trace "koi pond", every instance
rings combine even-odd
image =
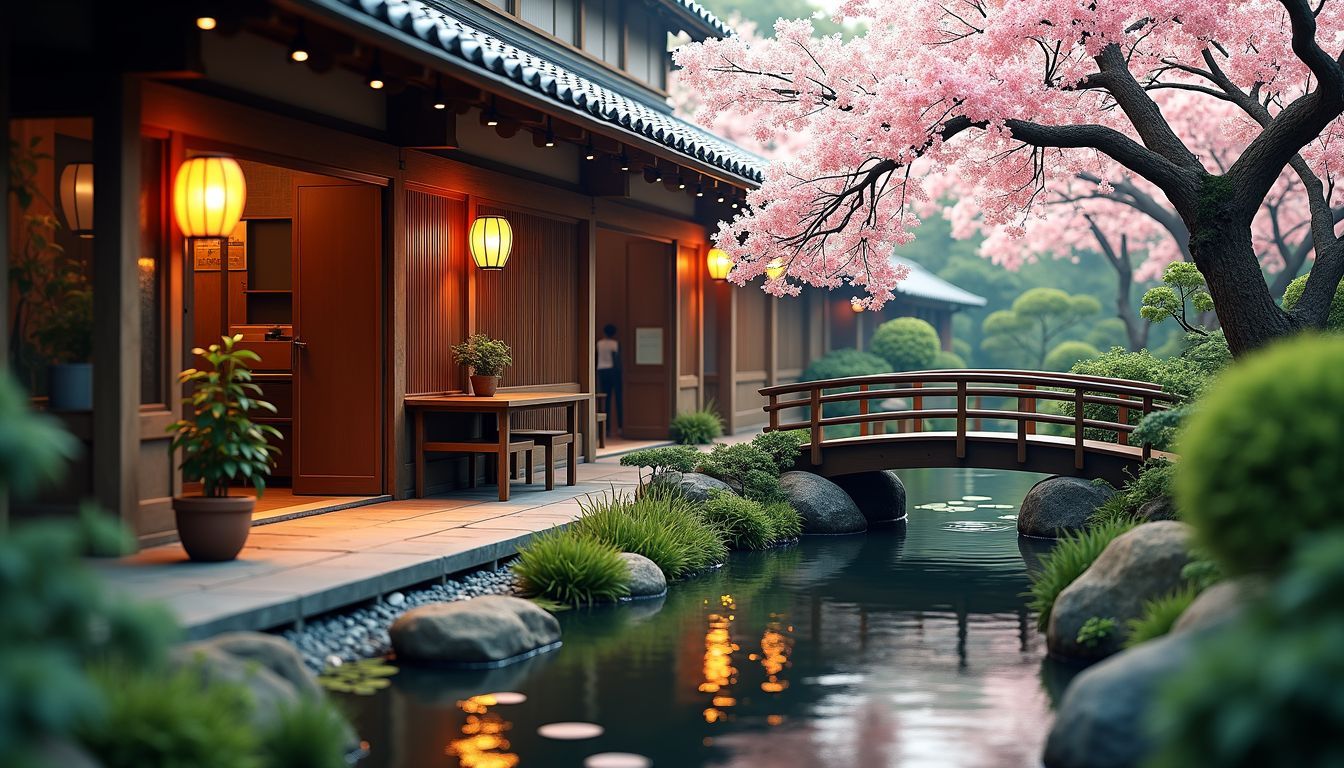
[[[1028,568],[1044,544],[1017,538],[1016,507],[1039,475],[942,469],[901,472],[908,494],[908,522],[859,535],[804,538],[798,545],[761,553],[734,553],[724,568],[672,586],[666,598],[560,613],[564,647],[505,668],[475,672],[404,669],[375,696],[346,698],[371,754],[361,765],[377,768],[556,766],[594,768],[740,766],[1036,767],[1052,718],[1052,691],[1061,690],[1068,673],[1045,660],[1044,642],[1025,606]]]

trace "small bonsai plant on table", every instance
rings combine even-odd
[[[459,364],[469,367],[473,373],[470,377],[473,393],[478,396],[488,397],[495,395],[504,369],[512,364],[510,348],[503,342],[492,338],[484,334],[474,334],[465,341],[450,347],[455,361]]]
[[[223,336],[220,344],[192,351],[208,363],[208,368],[183,370],[178,381],[192,385],[192,417],[169,425],[168,432],[175,434],[169,450],[182,450],[181,468],[187,478],[199,479],[204,487],[201,495],[175,497],[173,504],[178,532],[184,548],[193,560],[220,561],[234,559],[247,541],[255,498],[229,495],[230,484],[240,478],[252,484],[260,497],[279,450],[268,439],[282,436],[273,426],[254,423],[250,415],[254,411],[276,412],[275,406],[259,398],[262,389],[251,381],[250,363],[261,358],[253,351],[236,347],[242,336]]]

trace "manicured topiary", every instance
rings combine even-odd
[[[940,351],[936,356],[930,368],[938,370],[959,369],[967,367],[965,360],[960,356],[953,352]]]
[[[933,365],[940,349],[940,341],[936,329],[926,321],[913,317],[899,317],[881,324],[874,333],[870,345],[870,351],[884,360],[896,371],[909,371],[927,369]]]
[[[1051,371],[1067,371],[1080,361],[1094,359],[1101,356],[1101,351],[1087,342],[1075,341],[1064,341],[1054,347],[1045,358],[1044,369]]]
[[[723,426],[720,416],[711,405],[697,410],[680,413],[671,420],[669,427],[670,435],[678,442],[685,445],[696,445],[709,443],[714,439],[721,436]]]
[[[1147,350],[1131,352],[1119,347],[1115,347],[1096,358],[1078,362],[1070,369],[1072,373],[1132,380],[1160,384],[1167,393],[1175,395],[1182,401],[1189,401],[1198,397],[1213,379],[1218,370],[1213,362],[1218,358],[1216,347],[1205,349],[1207,357],[1192,360],[1184,357],[1158,358]],[[1117,407],[1108,405],[1089,404],[1085,406],[1086,418],[1112,422],[1116,422],[1119,417]],[[1116,442],[1116,433],[1089,427],[1084,434],[1087,439]],[[1137,425],[1143,416],[1140,408],[1130,408],[1128,416],[1130,424]],[[1068,416],[1073,416],[1073,402],[1064,402],[1059,405],[1060,412]]]
[[[803,430],[765,432],[753,438],[750,444],[755,448],[769,455],[775,464],[778,473],[792,469],[795,462],[798,457],[800,447],[808,442],[807,432]]]
[[[699,510],[703,520],[720,531],[729,547],[736,550],[758,550],[767,548],[776,540],[775,526],[771,517],[760,503],[731,494],[719,492],[712,494]]]
[[[814,381],[893,372],[892,367],[882,358],[875,354],[847,348],[833,351],[811,362],[800,375],[800,381]]]
[[[1333,331],[1344,330],[1344,283],[1342,283],[1332,300],[1327,320],[1326,329]],[[1282,301],[1282,308],[1288,311],[1294,310],[1305,289],[1308,275],[1302,275],[1291,282],[1285,290]]]
[[[513,570],[524,593],[569,605],[588,604],[611,601],[628,594],[630,575],[629,567],[614,546],[566,530],[537,536],[519,549],[519,556]]]
[[[751,443],[740,443],[732,445],[716,445],[710,453],[702,456],[698,471],[716,478],[728,484],[747,498],[758,502],[767,503],[783,499],[779,483],[780,465],[775,455]]]
[[[1175,486],[1179,507],[1197,530],[1198,539],[1230,574],[1280,571],[1294,547],[1304,539],[1344,523],[1337,487],[1344,474],[1344,431],[1340,429],[1344,405],[1344,338],[1309,336],[1284,342],[1239,362],[1226,372],[1201,401],[1178,443],[1180,456]]]

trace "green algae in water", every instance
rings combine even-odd
[[[316,679],[327,691],[365,696],[372,695],[391,685],[389,678],[397,674],[399,669],[382,658],[371,658],[335,665],[329,665]]]

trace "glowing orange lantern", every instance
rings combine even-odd
[[[179,168],[174,183],[174,214],[182,234],[189,238],[228,238],[241,218],[246,200],[246,183],[242,169],[235,159],[225,156],[202,156],[189,159]]]
[[[707,265],[709,274],[712,279],[718,281],[725,281],[733,266],[732,258],[724,251],[718,248],[711,248],[707,255]]]
[[[503,269],[510,255],[513,239],[513,235],[510,223],[503,216],[480,216],[473,221],[469,235],[469,243],[471,254],[476,265],[479,269],[496,271]]]

